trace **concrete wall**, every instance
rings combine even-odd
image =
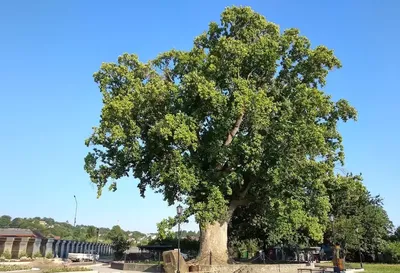
[[[297,273],[299,268],[307,268],[306,264],[254,264],[250,265],[242,264],[243,265],[237,264],[232,265],[214,266],[200,266],[200,271],[203,272],[226,273],[232,273],[236,272],[245,273],[273,273],[277,272],[288,273]]]
[[[235,265],[211,266],[200,266],[199,271],[205,273],[205,272],[222,273],[233,273],[237,272],[244,273],[279,273],[277,272],[286,273],[298,273],[297,269],[302,268],[307,268],[306,264],[233,264]],[[147,264],[131,263],[115,262],[111,262],[111,268],[119,270],[137,271],[148,272],[165,272],[163,268],[156,265]]]
[[[22,238],[0,237],[0,257],[5,252],[10,252],[13,259],[18,259],[22,254],[31,257],[38,253],[40,253],[44,257],[50,254],[52,257],[67,258],[69,253],[90,253],[93,251],[98,253],[102,256],[112,255],[113,253],[110,245],[101,243],[96,243],[80,242],[68,240],[55,240],[50,238],[46,239],[30,238]]]
[[[112,262],[111,264],[111,268],[119,270],[137,271],[146,272],[165,272],[162,266],[151,264],[130,263],[115,262]]]

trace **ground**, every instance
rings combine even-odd
[[[392,264],[394,265],[388,264],[366,264],[364,265],[365,271],[367,273],[400,273],[400,264]],[[359,264],[354,264],[353,268],[354,267],[359,267]]]
[[[400,264],[396,264],[392,265],[388,264],[364,264],[365,272],[368,273],[400,273]],[[100,273],[119,273],[123,272],[120,270],[112,269],[107,265],[101,265],[99,264],[95,265],[91,264],[93,265],[89,265],[86,267],[92,267],[92,268]],[[354,268],[358,268],[361,266],[358,264],[352,264],[353,269]],[[140,273],[137,271],[123,271],[125,273]],[[26,273],[40,273],[40,271],[26,271],[28,272],[23,272]]]

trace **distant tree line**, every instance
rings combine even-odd
[[[92,242],[96,241],[106,243],[113,243],[113,241],[123,241],[121,240],[129,241],[129,245],[146,245],[156,234],[147,234],[137,231],[122,230],[119,226],[115,226],[112,228],[97,227],[90,225],[80,225],[74,226],[67,222],[58,222],[51,218],[44,217],[44,218],[39,217],[29,218],[13,218],[7,215],[2,215],[0,218],[0,228],[14,228],[29,229],[38,232],[46,237],[59,237],[65,240],[71,240]],[[189,236],[194,236],[199,235],[193,231],[182,231],[182,236],[186,237]],[[98,228],[98,235],[97,232],[97,228]]]

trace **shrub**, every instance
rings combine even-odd
[[[2,256],[4,256],[5,259],[11,259],[11,252],[8,250],[4,251],[4,252]]]
[[[48,259],[53,259],[54,257],[53,253],[49,253],[51,252],[47,253],[45,257]]]
[[[384,253],[386,257],[388,257],[387,261],[385,262],[398,263],[400,262],[400,242],[388,242],[386,246],[385,245]]]
[[[23,251],[19,253],[18,257],[19,259],[23,258],[27,258],[27,253],[24,251]]]
[[[43,258],[43,256],[39,251],[37,253],[36,251],[33,255],[33,258]]]

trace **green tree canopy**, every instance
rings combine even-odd
[[[92,241],[96,240],[97,235],[97,231],[96,227],[92,226],[88,226],[86,229],[86,236],[85,236],[87,241]]]
[[[124,253],[130,246],[130,242],[128,241],[128,237],[126,233],[121,228],[119,225],[117,225],[112,227],[112,228],[107,235],[107,239],[111,240],[111,246],[114,251],[115,258],[118,259],[122,258]]]
[[[0,218],[0,228],[6,228],[10,227],[11,223],[11,219],[12,219],[10,216],[6,215],[2,215]]]
[[[389,235],[393,228],[392,223],[383,207],[382,197],[376,196],[372,196],[363,184],[361,175],[356,175],[349,174],[345,176],[338,176],[337,182],[327,185],[329,195],[331,196],[332,213],[335,217],[334,224],[334,234],[332,235],[329,227],[327,230],[330,237],[339,242],[345,249],[354,251],[360,249],[367,253],[375,253],[380,251],[384,248],[385,242],[389,237]]]
[[[397,241],[400,242],[400,226],[398,226],[394,231],[391,237],[391,238],[393,241]]]
[[[109,181],[109,189],[116,190],[118,178],[132,176],[138,179],[138,186],[143,197],[148,187],[162,194],[169,205],[181,202],[187,206],[183,218],[194,215],[201,228],[200,256],[208,255],[211,250],[216,261],[227,262],[227,226],[233,212],[240,206],[267,202],[279,211],[295,209],[299,224],[314,240],[321,240],[330,206],[325,184],[334,175],[333,168],[337,162],[342,163],[344,158],[342,140],[337,128],[337,122],[356,118],[356,111],[344,100],[334,101],[323,90],[328,72],[341,66],[333,51],[324,46],[312,47],[310,41],[295,28],[280,32],[279,27],[248,7],[231,7],[223,10],[220,23],[211,22],[207,31],[195,38],[193,47],[190,51],[172,50],[161,54],[156,58],[143,64],[135,54],[122,54],[116,63],[104,63],[94,77],[104,98],[100,123],[85,143],[94,148],[85,159],[85,169],[98,187],[98,196]],[[176,223],[177,218],[168,220],[169,226]]]

